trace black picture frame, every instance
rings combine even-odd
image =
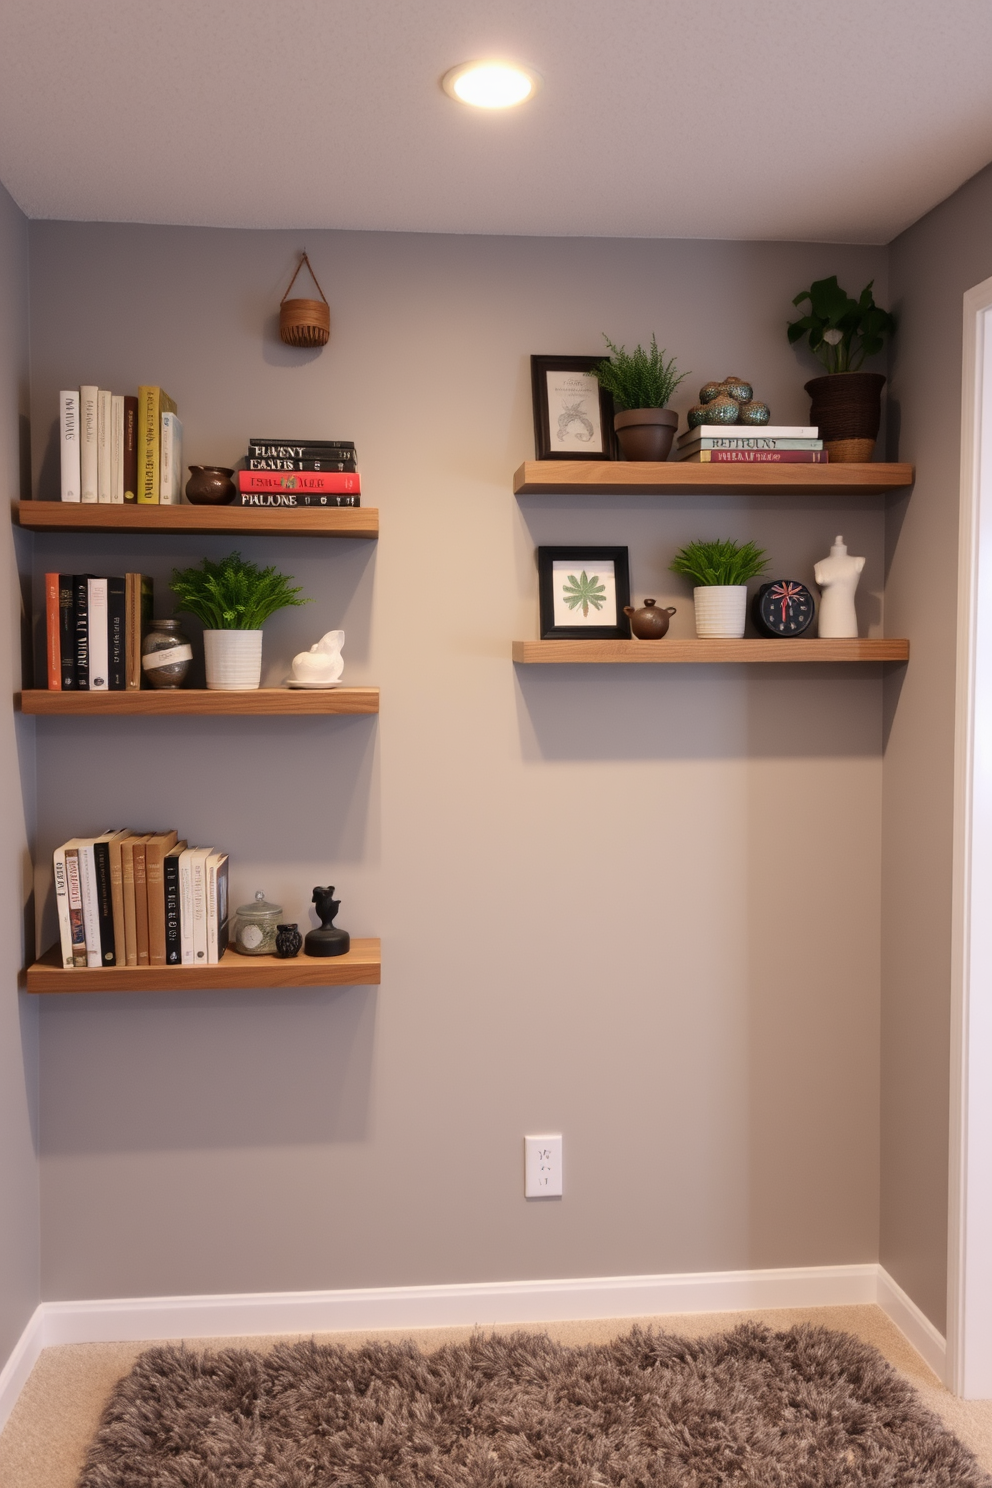
[[[564,437],[568,442],[566,449],[559,440],[559,411],[551,412],[548,373],[577,374],[588,377],[603,360],[603,356],[569,356],[531,355],[531,376],[534,413],[535,451],[537,460],[573,460],[602,461],[615,459],[617,448],[614,427],[614,407],[612,395],[596,383],[595,390],[598,397],[599,433],[587,417],[585,423],[592,424],[593,436],[588,449],[584,448],[582,414],[564,426]],[[590,386],[579,398],[587,399],[595,395]],[[585,402],[584,412],[588,414],[590,404]]]
[[[597,546],[541,546],[537,550],[540,610],[540,639],[628,639],[630,634],[629,620],[623,608],[630,604],[628,547]],[[577,610],[579,605],[557,604],[559,575],[573,566],[577,572],[569,578],[580,583],[583,574],[599,578],[603,565],[612,565],[613,601],[609,601],[608,586],[602,624],[596,624],[595,604],[583,622],[568,624],[567,610]]]

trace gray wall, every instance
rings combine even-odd
[[[884,771],[882,1125],[881,1260],[939,1328],[944,1326],[946,1305],[947,1187],[953,747],[963,292],[992,274],[992,170],[985,170],[891,244],[891,293],[900,322],[892,360],[891,399],[898,409],[899,457],[916,462],[918,479],[912,497],[893,502],[887,526],[887,623],[891,632],[912,638],[912,661],[903,679],[892,677],[886,706],[891,722]]]
[[[29,845],[34,801],[34,731],[31,721],[14,716],[8,706],[0,710],[0,811],[4,826],[0,856],[0,900],[3,930],[0,940],[0,1192],[0,1361],[5,1360],[39,1299],[38,1170],[36,1151],[37,1079],[37,1006],[18,990],[18,975],[34,937],[32,880]],[[28,443],[28,224],[5,190],[0,186],[0,472],[9,499],[29,494]],[[9,698],[20,685],[23,623],[18,558],[27,570],[30,553],[28,540],[0,523],[0,565],[6,577],[0,607],[0,697]]]
[[[777,572],[807,577],[837,531],[869,559],[862,590],[864,626],[882,634],[883,510],[877,499],[512,498],[511,472],[532,450],[528,353],[601,351],[601,331],[630,344],[653,331],[693,374],[678,402],[683,411],[703,381],[732,372],[750,376],[780,422],[807,420],[806,366],[784,341],[792,294],[826,272],[886,292],[886,251],[822,246],[307,233],[305,243],[332,304],[332,343],[313,356],[279,344],[274,316],[301,234],[33,223],[32,249],[34,461],[43,493],[52,494],[49,433],[60,385],[162,383],[179,401],[191,461],[233,462],[250,434],[355,436],[370,504],[383,512],[379,545],[245,539],[242,551],[294,573],[317,602],[266,627],[265,674],[278,681],[294,652],[333,624],[347,629],[347,680],[383,685],[380,720],[38,722],[40,894],[51,939],[49,850],[68,835],[119,823],[167,825],[231,851],[235,903],[260,887],[305,922],[312,883],[334,881],[350,931],[384,935],[382,989],[47,999],[42,1010],[43,1286],[47,1298],[345,1286],[860,1262],[877,1256],[882,680],[872,668],[520,669],[509,663],[510,640],[538,633],[534,549],[538,542],[629,543],[635,592],[678,605],[673,634],[692,634],[691,594],[666,571],[675,546],[696,535],[753,536],[769,546]],[[139,564],[163,585],[171,566],[231,546],[222,540],[87,539],[39,542],[35,567],[115,572]],[[551,1128],[565,1135],[566,1198],[531,1206],[522,1197],[522,1135]]]

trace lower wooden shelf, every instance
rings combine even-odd
[[[318,986],[379,985],[382,960],[378,938],[353,939],[349,952],[340,957],[312,958],[302,953],[295,958],[282,959],[271,956],[246,957],[228,949],[219,964],[206,966],[152,967],[63,968],[60,948],[54,945],[26,971],[26,991],[31,994],[126,993]]]
[[[68,716],[267,715],[272,716],[377,714],[379,710],[379,689],[374,687],[339,687],[325,690],[313,689],[265,688],[243,691],[227,691],[200,689],[65,692],[43,689],[25,690],[15,696],[15,705],[22,713],[42,716]]]
[[[659,641],[617,640],[546,640],[513,642],[512,661],[522,664],[639,664],[904,662],[909,659],[909,641],[905,639],[763,639],[675,640],[666,638]]]

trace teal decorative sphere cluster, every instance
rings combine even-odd
[[[739,377],[729,376],[718,382],[709,382],[700,389],[699,402],[690,409],[687,418],[689,429],[704,425],[727,425],[742,424],[752,426],[767,425],[771,419],[768,405],[754,399],[752,385]]]

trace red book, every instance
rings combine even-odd
[[[49,690],[61,690],[61,655],[59,573],[45,573],[47,686]]]
[[[785,463],[812,464],[829,462],[829,452],[825,450],[818,451],[788,450],[759,450],[728,449],[724,450],[703,450],[687,458],[687,463]]]
[[[238,474],[239,490],[248,493],[286,492],[324,494],[361,493],[360,475],[356,472],[263,472],[240,470]]]

